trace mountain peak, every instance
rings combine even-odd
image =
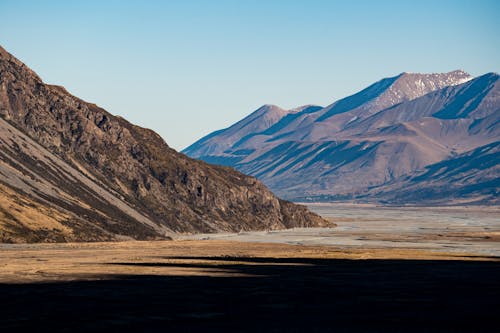
[[[260,107],[253,113],[257,114],[261,114],[271,112],[273,112],[284,113],[288,111],[276,105],[272,104],[265,104]]]
[[[280,107],[274,104],[265,104],[263,105],[256,110],[262,110],[260,109],[265,110],[276,109],[280,109]]]
[[[398,76],[409,75],[441,75],[439,76],[446,75],[452,75],[465,76],[469,76],[471,75],[462,69],[457,69],[447,72],[439,72],[429,73],[413,72],[405,71],[400,73]]]
[[[325,112],[317,119],[318,123],[324,121],[335,115],[347,112],[355,112],[354,116],[361,118],[374,114],[384,109],[399,103],[415,99],[433,91],[449,86],[457,85],[471,80],[473,77],[461,70],[456,70],[448,73],[432,73],[428,74],[404,72],[392,77],[385,78],[373,84],[361,91],[338,101],[325,108]]]
[[[462,83],[469,80],[473,78],[470,74],[463,70],[459,69],[448,72],[442,73],[424,73],[404,72],[400,73],[396,78],[395,82],[402,80],[420,80],[424,79],[431,80],[436,82],[441,81],[441,85],[454,85]]]
[[[245,138],[246,136],[266,130],[291,112],[273,104],[265,104],[241,120],[229,127],[225,129],[218,131],[216,136],[212,133],[202,138],[183,150],[183,152],[197,158],[209,154],[222,153],[228,148]],[[198,147],[205,147],[201,150],[198,150]]]
[[[462,69],[459,69],[449,72],[449,74],[453,74],[462,75],[470,76],[470,74],[464,70]]]
[[[370,115],[383,109],[402,102],[415,99],[433,91],[441,89],[445,87],[457,85],[471,80],[473,77],[461,70],[456,70],[445,73],[416,73],[404,72],[394,78],[390,86],[378,96],[371,100],[367,106],[370,110]]]

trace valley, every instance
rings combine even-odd
[[[500,30],[500,1],[442,1],[434,3],[413,1],[26,1],[0,1],[0,333],[20,332],[75,333],[251,332],[418,333],[492,333],[500,331]]]

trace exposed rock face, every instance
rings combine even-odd
[[[87,103],[71,95],[62,87],[47,85],[32,71],[0,47],[0,197],[5,198],[0,203],[0,241],[87,240],[101,240],[127,238],[143,239],[164,238],[174,232],[206,232],[275,229],[299,226],[323,226],[329,223],[303,207],[278,199],[261,183],[230,168],[213,166],[190,158],[173,150],[155,132],[131,124],[122,118],[114,116],[95,105]],[[28,206],[40,216],[49,216],[52,221],[45,226],[39,226],[26,214],[10,214],[12,204],[20,210]]]
[[[493,167],[480,171],[484,179],[497,179],[497,182],[485,181],[481,189],[473,185],[477,178],[470,176],[479,171],[472,163],[464,181],[459,182],[451,173],[439,180],[439,186],[447,186],[455,192],[437,191],[436,183],[429,178],[425,181],[418,177],[434,164],[453,159],[462,154],[473,157],[475,149],[500,141],[500,82],[498,74],[489,73],[474,79],[462,70],[439,74],[419,74],[405,73],[378,81],[360,92],[323,107],[304,108],[300,111],[290,110],[281,118],[260,131],[246,133],[236,140],[238,128],[233,126],[203,138],[184,150],[190,156],[211,162],[234,167],[243,172],[257,177],[283,198],[301,201],[320,201],[357,200],[392,203],[444,203],[459,200],[494,203],[499,187],[500,170]],[[498,154],[485,154],[483,158],[499,164]],[[410,195],[406,188],[412,188],[428,195]],[[245,119],[260,122],[256,112]],[[410,187],[408,178],[419,183]],[[224,149],[218,148],[223,140]],[[231,137],[224,136],[231,131]],[[210,145],[210,152],[204,149]]]

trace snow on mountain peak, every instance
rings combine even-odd
[[[457,70],[446,73],[433,73],[429,74],[413,73],[409,73],[405,72],[399,75],[392,85],[382,94],[374,102],[382,107],[387,107],[403,101],[413,100],[414,99],[436,90],[441,89],[447,86],[454,86],[471,80],[473,77],[462,70]]]

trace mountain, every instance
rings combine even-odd
[[[394,184],[408,185],[407,180],[418,175],[432,165],[456,158],[460,154],[473,154],[474,149],[499,141],[500,100],[498,74],[491,73],[475,78],[460,70],[441,74],[427,74],[405,73],[378,81],[360,92],[335,102],[324,108],[319,107],[305,108],[300,111],[289,111],[277,121],[263,130],[241,135],[239,139],[223,138],[226,131],[233,127],[209,135],[212,152],[204,150],[207,138],[203,138],[184,150],[189,156],[211,162],[234,167],[243,172],[257,177],[282,197],[299,201],[338,200],[389,201],[381,189],[391,190],[400,203],[446,202],[446,198],[439,200],[422,196],[396,196],[404,189]],[[494,200],[496,182],[488,182],[483,185],[492,191],[481,199],[485,204]],[[435,183],[428,179],[419,181],[419,191]],[[499,177],[498,169],[491,167],[487,172],[492,178]],[[450,184],[457,181],[451,176],[440,181],[442,187],[448,179]],[[497,155],[488,155],[484,158],[493,159],[498,164]],[[462,196],[473,196],[475,192],[464,191]],[[223,141],[224,149],[215,149]],[[472,184],[475,177],[468,177],[468,181]],[[470,174],[475,169],[471,165]]]
[[[79,241],[168,238],[171,234],[179,232],[207,232],[273,229],[304,226],[325,226],[329,223],[305,208],[277,198],[259,181],[229,168],[213,166],[190,158],[172,149],[155,132],[134,125],[70,94],[62,87],[46,84],[31,70],[0,47],[0,242],[63,241]]]
[[[237,142],[246,135],[262,131],[269,127],[278,121],[289,112],[274,105],[264,105],[248,116],[225,130],[217,131],[195,143],[202,151],[204,155],[223,153],[225,149],[230,148],[230,142]]]
[[[284,123],[288,123],[295,119],[298,115],[321,109],[319,106],[308,105],[290,110],[285,110],[275,105],[268,104],[261,107],[245,118],[226,129],[217,131],[199,140],[183,151],[186,155],[203,156],[215,156],[222,155],[233,146],[237,146],[251,137],[255,136],[255,133],[261,133],[272,127],[278,123],[283,127]]]

